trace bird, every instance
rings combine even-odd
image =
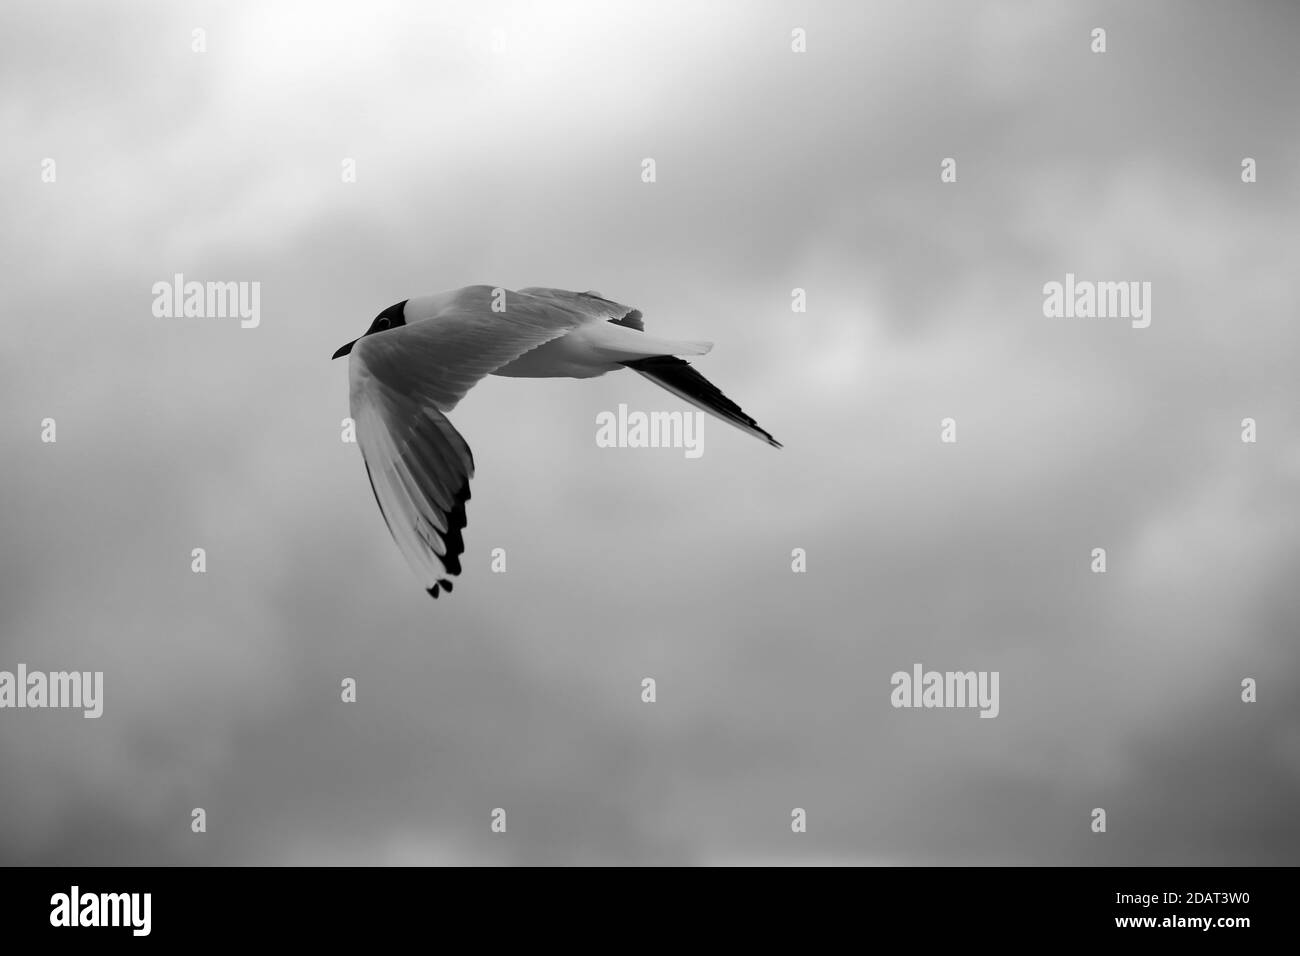
[[[460,575],[474,461],[469,445],[446,417],[474,385],[487,376],[589,378],[628,368],[722,420],[778,448],[783,445],[681,357],[708,354],[713,343],[658,338],[646,333],[641,312],[596,294],[533,286],[515,291],[482,284],[405,299],[380,311],[363,335],[339,348],[332,359],[349,356],[349,404],[355,432],[373,494],[390,533],[431,597],[453,592],[453,578]]]

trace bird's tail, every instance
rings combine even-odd
[[[621,363],[692,404],[777,448],[783,446],[686,361],[670,355],[664,355],[626,361]]]

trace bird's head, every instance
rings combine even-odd
[[[405,307],[408,300],[403,301],[390,306],[378,314],[362,337],[374,334],[405,325]],[[348,354],[349,355],[359,338],[346,344],[337,350],[331,358],[335,359]]]

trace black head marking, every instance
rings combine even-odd
[[[377,316],[363,336],[385,331],[397,327],[405,325],[404,308],[408,300],[404,300],[386,308]],[[359,338],[340,347],[333,355],[334,359],[350,354]]]
[[[405,325],[404,308],[408,300],[403,300],[386,308],[378,314],[365,334],[372,334]]]

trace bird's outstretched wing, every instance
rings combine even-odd
[[[548,302],[566,310],[595,319],[626,326],[641,332],[645,331],[641,312],[628,306],[604,298],[597,292],[576,293],[567,290],[539,287],[530,287],[519,291],[536,299]]]
[[[507,312],[491,312],[491,288],[471,286],[433,317],[361,338],[353,348],[349,364],[351,414],[376,501],[399,548],[432,597],[453,589],[450,578],[460,573],[469,484],[475,470],[471,450],[445,416],[477,381],[527,352],[595,318],[531,296],[509,296]]]

